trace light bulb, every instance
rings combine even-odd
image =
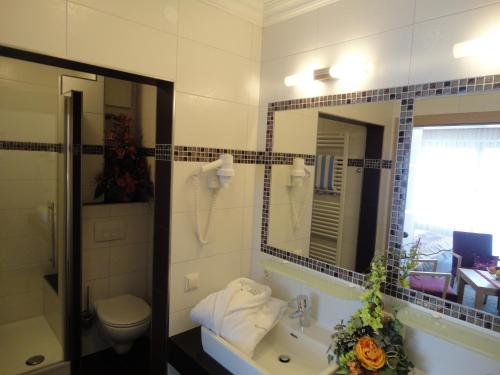
[[[312,71],[304,71],[306,72],[299,73],[285,77],[284,80],[285,86],[290,87],[304,85],[313,81],[314,79],[314,72]]]
[[[500,51],[499,53],[500,43],[500,32],[494,32],[479,38],[466,41],[454,44],[453,49],[453,55],[456,59],[468,57],[487,57],[496,58],[500,57]]]
[[[342,79],[351,78],[359,76],[365,76],[371,74],[375,68],[371,62],[365,62],[357,60],[350,60],[338,64],[332,65],[329,70],[330,76],[334,79]]]

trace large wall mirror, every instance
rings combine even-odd
[[[272,156],[265,170],[262,251],[350,282],[361,284],[373,255],[387,254],[388,281],[385,293],[485,328],[500,332],[500,275],[494,275],[499,268],[500,244],[500,201],[498,197],[500,152],[500,76],[487,76],[466,79],[272,103],[269,106],[266,151]],[[414,259],[406,279],[410,288],[401,288],[399,263]],[[415,258],[407,256],[413,248]]]
[[[173,83],[156,79],[0,46],[0,207],[0,346],[4,353],[0,373],[5,374],[37,373],[46,367],[66,363],[73,373],[91,372],[96,359],[104,355],[116,366],[115,357],[125,366],[136,365],[148,373],[163,374],[167,372],[169,219],[171,162],[169,153],[172,133]],[[114,352],[124,354],[131,348],[135,337],[124,343],[111,328],[121,319],[120,310],[142,310],[141,316],[127,318],[139,328],[134,353],[131,357],[106,354]]]
[[[404,226],[405,235],[403,246],[405,250],[418,244],[418,261],[409,278],[411,288],[493,314],[498,315],[500,283],[493,273],[500,255],[500,221],[497,216],[500,211],[500,200],[498,196],[500,177],[498,170],[500,163],[500,93],[481,93],[462,96],[435,97],[417,100],[415,104]]]
[[[301,109],[276,112],[272,152],[303,155],[294,159],[291,165],[273,165],[271,176],[268,245],[361,273],[368,271],[370,262],[375,253],[383,254],[387,248],[387,239],[391,197],[391,168],[395,147],[395,134],[399,119],[399,103],[390,101],[382,103],[367,103],[352,105]]]

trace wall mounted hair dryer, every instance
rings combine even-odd
[[[209,187],[214,188],[218,187],[227,188],[231,179],[235,174],[233,166],[233,156],[229,154],[221,154],[217,160],[205,165],[200,168],[200,173],[206,173],[213,170],[217,170],[216,174],[218,178],[218,182],[219,186],[216,185],[212,179],[211,181],[209,176]]]
[[[292,219],[293,227],[294,231],[298,229],[301,221],[301,217],[303,216],[304,206],[300,212],[297,211],[296,202],[297,199],[295,191],[300,187],[303,186],[304,180],[310,177],[311,173],[305,165],[305,160],[302,158],[294,158],[292,166],[290,173],[290,180],[287,186],[288,188],[292,214]]]
[[[208,244],[208,234],[210,230],[212,220],[212,216],[218,194],[221,188],[227,188],[232,178],[235,174],[233,166],[233,156],[229,154],[221,154],[217,160],[202,166],[198,172],[192,176],[194,181],[195,189],[195,204],[196,230],[198,239],[201,244]],[[212,196],[208,216],[206,227],[202,234],[200,219],[199,199],[200,181],[200,177],[202,174],[211,172],[212,171],[217,171],[213,173],[208,174],[208,187],[212,192]]]
[[[294,158],[293,161],[292,168],[290,174],[290,182],[288,186],[293,187],[295,186],[298,187],[302,186],[304,179],[310,177],[311,173],[305,165],[305,160],[302,158]]]

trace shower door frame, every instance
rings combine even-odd
[[[168,353],[167,347],[169,324],[169,295],[170,227],[171,188],[172,159],[170,155],[158,159],[156,150],[158,145],[170,147],[172,143],[174,93],[174,83],[169,81],[55,57],[0,45],[0,56],[11,58],[88,73],[155,86],[157,90],[156,103],[155,179],[154,214],[153,267],[152,314],[151,326],[150,369],[150,375],[163,375],[167,373]],[[65,317],[64,361],[69,361],[72,375],[81,375],[81,341],[82,337],[80,321],[81,311],[82,285],[81,275],[82,263],[81,256],[72,257],[70,266],[72,270],[71,275],[66,275],[65,284],[71,287],[65,294],[70,296],[66,300],[73,301],[70,306],[65,306],[65,311],[70,315]],[[81,236],[81,215],[74,210],[66,214],[72,218],[72,234],[73,240],[79,240]],[[66,186],[72,190],[72,196],[80,197],[80,183],[72,185],[70,183]],[[72,164],[78,161],[80,156],[71,158]],[[73,156],[80,151],[77,144],[77,149],[72,151]],[[74,92],[81,97],[82,93]],[[81,206],[81,199],[77,204]]]

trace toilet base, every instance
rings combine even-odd
[[[112,343],[112,346],[114,350],[117,354],[121,355],[125,354],[129,352],[133,345],[133,342],[129,342],[125,343]]]

